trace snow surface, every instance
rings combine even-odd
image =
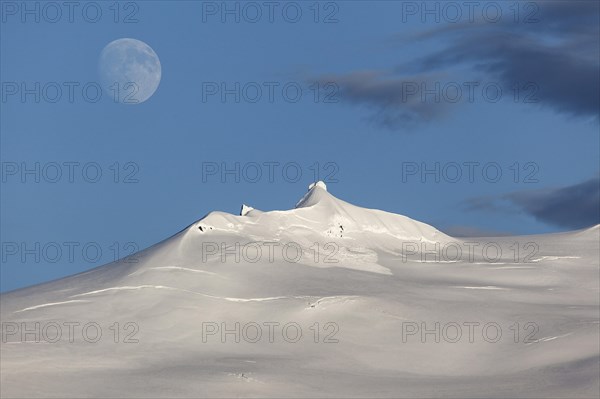
[[[453,238],[426,224],[396,214],[354,206],[332,196],[320,181],[291,210],[263,212],[252,209],[240,216],[215,211],[166,240],[131,257],[70,277],[0,295],[2,329],[0,393],[2,397],[501,397],[597,397],[599,391],[600,323],[599,227],[559,234],[494,238]],[[229,335],[202,336],[208,326],[262,326],[268,322],[281,323],[270,343],[265,326],[258,342]],[[71,343],[65,326],[60,341],[51,343],[32,334],[9,333],[13,326],[33,328],[36,321],[53,338],[52,323],[79,323]],[[492,261],[477,250],[471,257],[433,256],[431,248],[475,245],[491,247],[502,249],[502,256]],[[402,336],[408,327],[423,324],[432,331],[439,322],[445,331],[438,343],[434,334]],[[94,344],[82,339],[81,327],[92,321],[101,327],[102,337]],[[302,337],[294,344],[283,339],[280,326],[293,322],[302,328]],[[482,325],[496,322],[503,334],[494,344],[483,338]],[[291,242],[301,256],[292,262],[281,249]],[[480,323],[470,343],[466,323]],[[454,325],[462,326],[462,339],[450,343],[455,334]],[[256,262],[250,253],[263,244],[262,256]],[[135,342],[122,342],[134,329],[128,322],[135,323]],[[275,247],[272,258],[267,257],[267,246]],[[240,246],[248,251],[236,261]],[[112,328],[118,322],[118,344]],[[514,248],[521,252],[515,261]],[[515,322],[519,333],[515,343]],[[532,340],[524,339],[533,330]]]

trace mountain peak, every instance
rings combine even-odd
[[[309,207],[321,202],[325,199],[330,199],[335,197],[328,193],[326,184],[322,181],[316,181],[318,182],[311,183],[308,188],[308,192],[297,202],[295,208],[304,208]]]
[[[322,181],[316,181],[318,182],[311,183],[308,188],[310,190],[312,190],[314,188],[321,188],[327,191],[327,187],[325,183]]]
[[[254,210],[254,208],[243,203],[240,212],[240,216],[246,216],[250,211]]]

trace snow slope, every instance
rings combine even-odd
[[[2,397],[446,397],[595,397],[600,389],[599,226],[580,231],[548,235],[458,240],[408,217],[354,206],[332,196],[322,182],[317,182],[292,210],[264,212],[245,206],[240,216],[215,211],[172,237],[126,259],[67,278],[3,294],[0,301],[2,327],[0,392]]]

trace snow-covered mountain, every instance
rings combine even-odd
[[[323,182],[314,183],[293,210],[264,212],[244,205],[239,216],[215,211],[168,239],[125,259],[67,278],[3,294],[0,301],[2,326],[0,394],[4,397],[235,397],[239,396],[302,397],[590,397],[598,393],[600,348],[599,227],[569,233],[517,237],[458,239],[446,235],[431,226],[400,215],[358,207],[331,196]]]

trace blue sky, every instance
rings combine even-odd
[[[409,2],[274,2],[272,20],[264,3],[227,2],[233,13],[223,13],[222,2],[179,1],[77,2],[71,18],[64,7],[60,18],[42,2],[26,2],[30,14],[23,11],[23,2],[2,1],[0,73],[2,85],[0,152],[2,161],[1,226],[2,256],[0,290],[10,290],[89,269],[163,240],[214,209],[237,213],[243,202],[264,210],[292,208],[315,177],[325,179],[332,194],[355,204],[403,214],[455,234],[530,234],[570,230],[598,223],[600,136],[598,132],[598,2],[481,2],[471,19],[463,2],[454,11],[441,2]],[[163,79],[150,100],[132,106],[114,102],[106,89],[97,103],[84,96],[81,87],[98,82],[98,58],[105,45],[118,38],[134,38],[149,44],[160,58]],[[72,102],[65,91],[57,102],[48,101],[53,85],[67,82],[78,83]],[[39,83],[39,102],[32,93],[22,97],[21,87],[35,91]],[[238,84],[239,102],[231,92],[222,98],[221,87],[234,91]],[[58,163],[62,177],[53,182]],[[220,174],[238,166],[239,173]],[[254,102],[256,86],[263,94]],[[217,174],[205,173],[216,164]],[[256,9],[263,14],[254,23]],[[254,179],[257,164],[262,175]],[[94,183],[96,170],[103,175]],[[97,9],[102,15],[93,23]],[[206,91],[217,86],[216,95]]]

